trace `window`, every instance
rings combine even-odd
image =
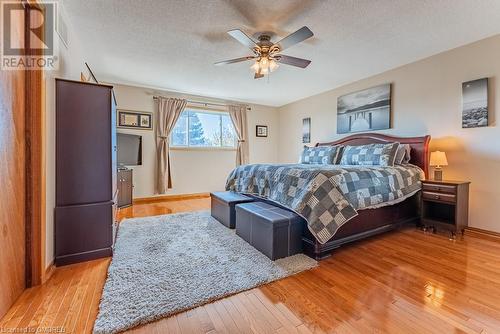
[[[220,112],[211,112],[186,109],[179,118],[171,134],[171,142],[173,147],[211,147],[234,148],[236,145],[236,137],[233,126],[228,113]]]

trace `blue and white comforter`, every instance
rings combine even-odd
[[[226,185],[227,190],[256,195],[278,203],[294,211],[306,219],[310,231],[320,243],[326,243],[342,225],[357,215],[357,210],[377,207],[394,204],[416,193],[421,187],[421,181],[424,177],[424,173],[419,167],[409,164],[390,167],[295,164],[253,164],[240,166],[233,170],[229,176]]]

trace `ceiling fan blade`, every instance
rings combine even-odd
[[[309,38],[313,36],[314,35],[313,33],[308,27],[304,26],[298,30],[293,33],[282,39],[278,42],[273,45],[275,45],[279,47],[281,51],[288,48]]]
[[[276,55],[274,58],[280,63],[298,67],[302,68],[306,68],[311,62],[310,60],[289,56],[283,55]]]
[[[257,57],[249,56],[245,56],[247,57],[242,57],[228,60],[216,62],[214,65],[223,65],[235,63],[241,62],[253,59]]]
[[[263,78],[264,76],[264,74],[259,73],[255,73],[254,78],[255,79]]]
[[[234,29],[227,32],[227,33],[239,42],[252,50],[257,46],[256,42],[247,35],[242,31],[238,29]]]

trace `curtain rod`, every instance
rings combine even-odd
[[[215,106],[226,107],[229,105],[227,104],[213,103],[197,101],[187,99],[186,101],[191,104],[198,104],[203,105],[207,107],[210,106]],[[156,100],[158,99],[158,96],[153,96],[153,99]],[[249,107],[247,107],[247,110],[251,110],[251,108]]]

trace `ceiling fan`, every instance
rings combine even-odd
[[[252,50],[254,55],[218,62],[214,65],[223,65],[241,62],[251,60],[255,60],[254,64],[250,67],[255,71],[254,79],[258,79],[263,77],[270,72],[272,72],[278,68],[280,64],[285,64],[302,68],[306,68],[311,62],[310,60],[279,54],[284,50],[313,36],[313,32],[305,26],[275,43],[271,43],[271,35],[264,33],[258,37],[258,42],[255,41],[242,31],[238,29],[228,31],[228,34],[234,38],[239,42]]]

